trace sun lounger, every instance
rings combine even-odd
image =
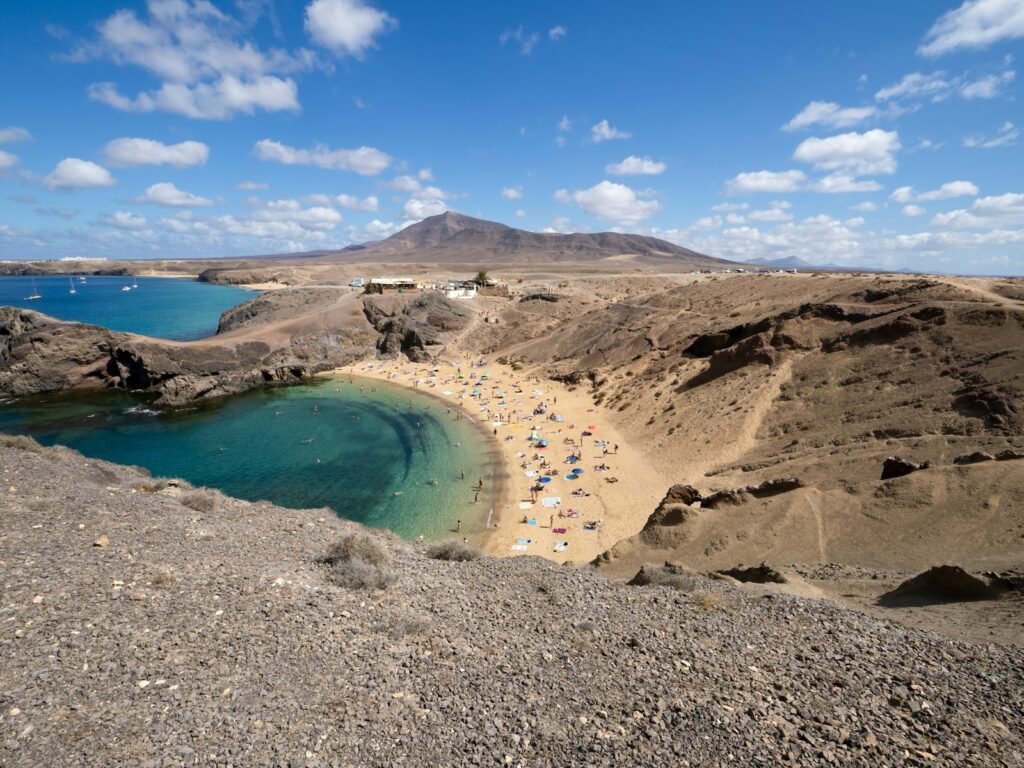
[[[561,505],[561,497],[552,497],[550,498],[546,498],[542,500],[542,505],[545,507],[556,507]]]

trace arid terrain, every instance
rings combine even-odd
[[[258,270],[261,281],[307,280],[303,286],[278,288],[224,314],[218,335],[198,342],[171,343],[55,321],[30,312],[3,309],[0,392],[12,396],[79,386],[158,391],[167,405],[291,381],[381,358],[405,365],[388,374],[411,386],[429,363],[454,365],[484,356],[510,382],[540,381],[557,400],[569,422],[602,422],[613,430],[624,454],[613,463],[619,486],[591,485],[603,529],[561,553],[539,552],[558,561],[593,564],[612,578],[631,578],[644,563],[670,561],[702,573],[767,564],[783,576],[769,588],[826,596],[869,611],[975,640],[1022,641],[1024,622],[1020,592],[1012,589],[978,602],[938,586],[892,608],[877,605],[878,598],[904,580],[933,566],[952,565],[1001,584],[1018,584],[1024,563],[1024,282],[1017,279],[858,274],[721,272],[716,261],[700,262],[704,273],[680,271],[696,254],[680,253],[677,269],[663,273],[647,242],[625,241],[643,253],[620,261],[647,265],[614,274],[549,261],[492,271],[509,293],[453,301],[434,291],[369,296],[344,284],[350,274],[395,274],[387,264],[342,263],[360,251],[344,252],[306,275],[273,259]],[[369,247],[382,253],[434,253],[452,240],[457,253],[474,234],[485,247],[514,230],[446,213]],[[508,497],[497,515],[502,534],[490,537],[489,551],[507,555],[529,487],[510,452]],[[420,261],[417,271],[433,280],[460,275],[451,266]],[[210,276],[231,282],[253,278],[249,267]],[[599,237],[587,253],[611,271]]]

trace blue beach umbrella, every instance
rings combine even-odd
[[[539,482],[545,484],[550,483],[552,478],[548,476],[543,476],[539,478]]]
[[[573,468],[572,473],[578,476],[584,474],[584,470],[580,468]]]

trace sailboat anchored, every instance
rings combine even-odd
[[[73,281],[71,277],[69,275],[69,293],[72,294],[76,294],[77,292]]]
[[[38,291],[33,277],[32,280],[32,293],[26,297],[26,300],[36,300],[42,298],[41,294]]]

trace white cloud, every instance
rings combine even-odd
[[[962,209],[938,214],[931,220],[934,227],[971,228],[1002,227],[1009,225],[1024,225],[1024,194],[1008,193],[997,196],[989,196],[975,200],[970,209]]]
[[[515,186],[513,187],[506,187],[502,189],[501,194],[503,198],[520,200],[523,196],[523,191],[521,186]]]
[[[322,194],[312,194],[304,197],[305,201],[316,205],[334,207],[366,212],[377,212],[379,205],[378,197],[371,195],[361,200],[356,196],[345,194],[340,194],[333,196]]]
[[[543,229],[542,232],[552,234],[568,234],[573,232],[574,230],[570,221],[568,218],[559,216],[554,218],[551,224]]]
[[[890,199],[896,202],[908,202],[913,199],[914,192],[912,186],[901,186],[893,191],[890,195]]]
[[[206,0],[150,0],[147,6],[148,18],[141,18],[132,10],[117,11],[99,24],[97,41],[82,46],[69,57],[75,62],[99,57],[108,58],[117,64],[138,66],[162,81],[158,89],[141,91],[135,97],[123,95],[113,82],[93,83],[88,90],[90,98],[121,110],[143,112],[168,111],[199,119],[225,119],[237,112],[295,110],[299,109],[296,83],[285,75],[313,67],[316,63],[315,55],[303,48],[293,53],[280,50],[262,51],[241,35],[245,26]]]
[[[134,199],[133,202],[153,204],[172,207],[193,207],[210,206],[214,204],[212,200],[179,189],[172,183],[164,182],[152,185],[146,189],[143,195]]]
[[[627,186],[605,180],[588,189],[580,190],[570,194],[565,190],[556,191],[556,199],[563,201],[572,200],[583,210],[605,220],[626,224],[633,224],[649,217],[662,208],[656,200],[641,200],[636,191]]]
[[[856,193],[877,191],[881,189],[881,185],[872,180],[859,180],[844,173],[834,173],[825,176],[811,185],[810,190],[828,194],[843,193]]]
[[[66,158],[58,163],[54,171],[43,179],[44,186],[51,189],[67,189],[111,186],[115,184],[115,180],[105,168],[93,162],[76,158]]]
[[[705,216],[696,220],[688,229],[694,231],[708,231],[716,229],[720,227],[722,223],[722,218],[719,216]]]
[[[525,56],[529,56],[540,42],[540,35],[536,32],[527,32],[521,24],[518,28],[504,30],[499,37],[500,44],[504,45],[509,42],[514,42],[519,45],[521,54]]]
[[[761,171],[740,173],[735,177],[727,182],[727,186],[729,194],[739,194],[763,192],[791,192],[800,189],[807,177],[801,170],[791,170],[776,172],[763,170]]]
[[[30,141],[32,137],[29,131],[20,127],[13,126],[0,129],[0,143],[12,143]]]
[[[941,102],[953,95],[958,95],[967,100],[996,98],[1004,93],[1004,87],[1013,82],[1016,77],[1015,71],[1007,69],[1000,73],[973,77],[969,74],[951,75],[944,71],[928,73],[915,72],[906,75],[896,83],[881,89],[875,95],[876,100],[883,102],[900,102],[901,106],[890,106],[890,112],[897,116],[903,112],[917,108],[918,104],[907,104],[921,101]]]
[[[609,173],[615,175],[656,175],[660,174],[666,170],[667,166],[664,162],[654,160],[648,156],[641,157],[633,155],[630,155],[620,162],[606,165],[605,170]]]
[[[378,219],[374,219],[362,226],[351,226],[347,228],[347,232],[352,242],[364,242],[384,239],[397,232],[412,222],[399,223],[382,221]]]
[[[811,164],[818,169],[842,172],[853,176],[887,174],[895,172],[897,166],[895,155],[901,148],[898,132],[873,129],[863,133],[851,132],[824,138],[808,138],[799,144],[793,155],[794,159]]]
[[[686,245],[702,252],[738,260],[797,256],[813,263],[836,263],[860,261],[866,251],[862,236],[856,231],[864,224],[861,218],[839,220],[826,215],[816,215],[798,221],[781,223],[767,230],[748,225],[729,227],[719,232],[703,236],[694,236],[690,233]]]
[[[591,128],[591,138],[594,143],[598,143],[609,140],[622,139],[626,139],[630,138],[632,134],[610,125],[608,119],[603,119]]]
[[[0,172],[8,170],[14,167],[19,162],[19,158],[15,154],[0,150]]]
[[[105,225],[127,230],[141,230],[146,228],[147,224],[146,218],[138,214],[128,212],[118,211],[112,214],[100,217],[99,222]]]
[[[923,215],[926,213],[925,209],[915,204],[904,205],[901,212],[904,216],[911,217],[915,217]]]
[[[141,92],[134,98],[122,95],[112,82],[90,84],[88,91],[89,98],[123,111],[142,112],[164,111],[181,114],[191,118],[217,120],[229,118],[237,112],[252,114],[258,109],[266,111],[299,110],[297,86],[291,78],[285,79],[270,75],[244,80],[231,75],[226,75],[212,83],[200,83],[193,85],[178,83],[165,83],[159,90],[152,92]]]
[[[818,125],[830,128],[845,128],[857,125],[867,120],[877,117],[879,111],[875,106],[843,108],[835,102],[812,101],[783,127],[783,130],[792,131]]]
[[[412,198],[403,205],[403,215],[406,220],[421,220],[425,218],[443,213],[448,210],[447,206],[441,199],[424,199]]]
[[[917,72],[905,75],[899,82],[876,91],[875,98],[879,101],[886,101],[902,99],[922,99],[941,100],[947,97],[953,86],[948,77],[946,72],[940,71],[928,74]]]
[[[341,149],[333,150],[326,146],[318,146],[312,150],[298,149],[272,140],[264,139],[256,142],[253,152],[261,160],[273,161],[288,165],[312,165],[326,169],[351,171],[363,175],[376,175],[391,165],[391,156],[375,148],[364,146],[354,149]]]
[[[968,0],[959,7],[940,16],[926,34],[925,41],[918,49],[919,54],[931,57],[942,55],[956,50],[984,48],[1003,40],[1024,38],[1024,5],[1018,0]]]
[[[989,99],[994,98],[1000,94],[1003,86],[1015,81],[1016,73],[1012,70],[1007,70],[997,75],[987,75],[975,81],[964,84],[959,91],[965,99]]]
[[[717,212],[727,212],[745,210],[750,207],[748,203],[733,203],[729,202],[727,203],[723,203],[717,204],[711,207],[711,210]]]
[[[571,130],[572,126],[572,121],[565,114],[557,124],[558,130],[564,132]]]
[[[854,209],[863,212],[869,212],[877,210],[878,206],[874,202],[868,201],[864,201],[854,206],[853,205]]]
[[[245,180],[237,184],[235,188],[244,191],[257,191],[269,189],[269,184],[262,182],[258,182]]]
[[[432,170],[429,168],[421,168],[417,173],[417,178],[422,181],[432,181],[434,177]]]
[[[291,199],[281,199],[257,204],[251,217],[255,222],[284,223],[296,224],[306,230],[320,230],[325,231],[332,230],[343,221],[342,215],[333,208],[322,206],[303,208],[299,201]]]
[[[894,190],[890,195],[890,200],[902,203],[913,202],[925,202],[943,200],[969,196],[977,196],[980,192],[979,187],[970,181],[958,180],[942,184],[939,188],[917,194],[912,186],[902,186]]]
[[[557,41],[569,34],[567,28],[561,25],[558,25],[548,30],[548,36],[550,40]]]
[[[397,27],[397,21],[387,13],[371,6],[360,0],[314,0],[306,7],[305,28],[315,41],[337,54],[362,58],[368,49],[375,47],[377,37]]]
[[[195,141],[187,141],[171,145],[167,145],[157,141],[140,138],[120,138],[109,142],[106,146],[104,152],[109,163],[116,167],[126,167],[142,165],[154,165],[169,164],[180,168],[201,165],[205,163],[209,156],[209,148],[206,144]]]
[[[774,201],[769,204],[769,209],[754,210],[744,215],[744,219],[749,221],[764,222],[772,222],[791,221],[793,217],[789,210],[792,206],[788,201]]]
[[[419,179],[410,175],[402,175],[391,180],[387,185],[392,188],[400,191],[411,192],[417,192],[423,187]]]
[[[517,209],[515,212],[515,216],[520,217],[518,218],[523,218],[527,216],[527,212],[525,210],[521,209]]]
[[[962,142],[965,147],[972,148],[997,148],[1015,144],[1021,132],[1016,128],[1012,122],[1007,121],[1002,125],[997,133],[991,137],[979,136],[973,136],[965,137]]]

